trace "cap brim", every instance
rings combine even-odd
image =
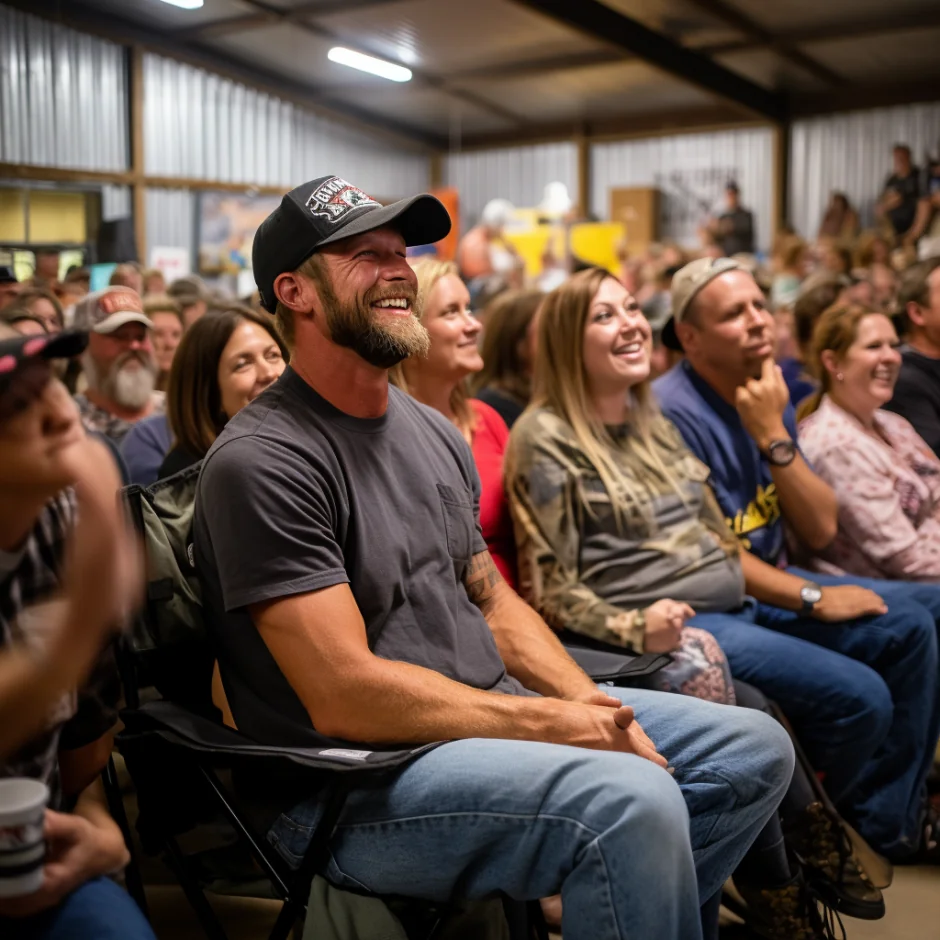
[[[53,335],[28,335],[0,341],[0,362],[6,362],[8,356],[15,360],[17,366],[24,361],[33,358],[55,359],[62,358],[71,358],[81,354],[86,348],[88,341],[88,333],[81,331],[68,331]]]
[[[149,329],[153,329],[153,324],[151,320],[142,313],[134,311],[118,311],[94,326],[91,331],[100,334],[110,334],[126,324],[134,322],[142,324]]]
[[[662,330],[661,337],[662,345],[673,351],[680,352],[685,352],[677,336],[675,328],[675,319],[672,315],[665,324]]]
[[[429,194],[421,194],[363,214],[347,224],[334,234],[318,243],[317,248],[357,235],[388,226],[396,228],[403,235],[407,247],[436,243],[449,235],[452,225],[449,214],[440,200]]]

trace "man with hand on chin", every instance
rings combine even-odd
[[[483,898],[498,890],[520,900],[562,895],[566,940],[643,936],[682,940],[702,937],[700,906],[718,892],[781,798],[792,773],[792,751],[779,726],[758,713],[642,690],[599,689],[569,657],[550,629],[503,581],[483,542],[479,522],[480,485],[470,448],[446,417],[389,385],[388,368],[427,349],[429,336],[414,312],[418,280],[406,260],[406,246],[437,242],[451,229],[445,208],[427,194],[384,207],[340,177],[323,177],[288,193],[254,236],[253,267],[262,300],[292,351],[291,364],[278,381],[231,419],[205,458],[197,492],[194,525],[195,556],[228,701],[239,730],[260,742],[296,745],[342,740],[360,748],[442,741],[379,785],[353,791],[340,818],[327,874],[337,885],[436,900]],[[315,794],[298,805],[287,803],[269,838],[290,863],[300,862],[319,808]]]
[[[740,539],[747,592],[756,599],[755,623],[843,654],[870,666],[883,677],[893,700],[891,731],[841,811],[879,851],[896,861],[921,859],[934,841],[934,819],[930,814],[925,785],[939,731],[937,620],[940,615],[940,587],[815,574],[787,566],[783,522],[805,551],[821,550],[831,542],[837,531],[837,501],[831,488],[813,472],[799,450],[794,413],[780,369],[773,362],[773,323],[763,293],[750,274],[731,258],[695,260],[680,271],[673,280],[673,317],[664,330],[664,344],[685,353],[685,360],[653,385],[663,410],[680,431],[689,447],[711,469],[710,483],[731,528]],[[748,681],[747,662],[718,634],[735,676]]]

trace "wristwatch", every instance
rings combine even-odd
[[[819,584],[807,580],[800,589],[800,596],[802,604],[801,613],[806,614],[811,613],[815,606],[822,598],[822,590]]]
[[[795,458],[796,454],[796,445],[792,439],[778,439],[770,442],[765,455],[770,463],[775,466],[782,467],[789,466]]]

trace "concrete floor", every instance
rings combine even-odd
[[[940,868],[898,868],[893,886],[886,892],[887,916],[876,923],[845,919],[846,933],[849,940],[940,940]],[[265,940],[279,909],[277,902],[216,896],[212,900],[230,940]],[[159,940],[204,940],[192,911],[180,890],[172,886],[160,886],[147,889],[153,924]]]

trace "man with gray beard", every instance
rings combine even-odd
[[[75,308],[74,325],[76,329],[90,331],[90,341],[81,361],[88,386],[75,398],[85,428],[100,433],[118,445],[133,424],[164,409],[164,394],[154,390],[157,372],[151,341],[153,324],[144,313],[140,296],[129,288],[117,286],[87,295]]]

